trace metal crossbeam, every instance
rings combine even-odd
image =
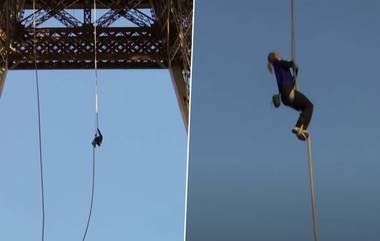
[[[97,50],[98,68],[117,69],[148,69],[166,68],[171,70],[174,84],[181,109],[183,113],[188,113],[189,78],[190,80],[193,0],[97,0],[98,16],[96,20],[97,30]],[[36,25],[36,43],[37,67],[43,69],[90,69],[94,67],[94,44],[92,10],[92,0],[36,0],[36,9],[35,13]],[[4,81],[7,70],[30,69],[34,68],[33,47],[33,15],[32,8],[33,0],[1,0],[0,6],[0,92]],[[126,27],[116,21],[121,18],[130,23]],[[72,10],[78,12],[80,14],[72,14]]]
[[[192,8],[192,0],[120,0],[102,1],[98,0],[98,7],[107,11],[96,20],[99,30],[100,46],[98,47],[100,68],[112,68],[112,59],[111,54],[116,57],[113,62],[119,62],[113,68],[169,68],[173,65],[180,65],[184,73],[190,71],[191,50]],[[92,49],[90,49],[92,40],[91,0],[36,0],[37,8],[35,14],[37,30],[37,55],[40,62],[39,67],[53,69],[57,67],[70,69],[91,68],[92,58],[85,60],[86,56],[91,57]],[[8,5],[13,17],[10,24],[17,27],[9,34],[8,39],[13,49],[9,54],[9,69],[28,69],[32,67],[30,55],[32,46],[31,39],[33,20],[33,14],[31,10],[32,0],[16,1],[4,0],[1,17],[5,16],[4,6]],[[135,26],[135,31],[125,27],[109,27],[120,18],[124,18],[129,21]],[[40,27],[52,18],[61,23],[64,27]],[[69,9],[83,9],[82,20],[69,13]],[[72,57],[72,61],[68,61],[63,53],[70,54],[75,53],[78,55]],[[127,53],[123,62],[117,59],[121,53]],[[110,40],[102,44],[101,38]],[[77,61],[73,58],[80,58],[84,61]],[[6,27],[2,25],[2,31]],[[6,52],[4,47],[2,54]],[[131,35],[131,31],[136,33]],[[150,34],[141,34],[146,32]]]
[[[165,56],[162,40],[155,37],[150,28],[97,28],[98,67],[111,69],[114,68],[164,68],[168,65]],[[59,28],[39,29],[36,34],[37,41],[36,46],[38,68],[43,69],[82,69],[94,67],[94,58],[93,26],[87,26],[80,29],[74,28]],[[13,45],[18,50],[10,53],[9,69],[34,69],[33,48],[33,31],[26,31],[24,37],[27,41]]]

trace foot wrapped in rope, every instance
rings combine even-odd
[[[294,133],[297,137],[298,139],[303,141],[307,140],[309,136],[309,132],[307,130],[303,129],[303,126],[299,127],[298,128],[297,126],[292,129],[292,133]]]

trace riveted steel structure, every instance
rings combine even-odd
[[[105,69],[169,69],[186,129],[188,125],[189,79],[190,81],[192,33],[193,0],[96,0],[97,14],[96,20],[97,32],[97,62],[98,68]],[[94,68],[94,21],[93,0],[35,0],[36,7],[35,16],[37,65],[39,69],[89,69]],[[0,92],[2,90],[8,70],[34,69],[33,45],[33,0],[0,0]]]

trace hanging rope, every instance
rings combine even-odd
[[[85,230],[82,240],[83,241],[84,241],[87,235],[88,230],[90,222],[91,216],[92,216],[93,202],[94,198],[95,182],[95,146],[93,149],[93,154],[92,171],[92,184],[91,195],[90,208],[89,213]]]
[[[314,188],[314,181],[313,170],[312,157],[312,153],[311,136],[309,136],[307,140],[308,150],[308,163],[309,175],[310,189],[311,197],[312,213],[313,229],[313,233],[314,241],[318,241],[318,234],[317,219],[316,214],[317,216],[316,199]]]
[[[95,178],[96,156],[96,146],[100,146],[102,142],[103,137],[99,129],[99,85],[98,76],[97,53],[97,27],[96,18],[97,20],[96,13],[96,0],[94,0],[93,3],[94,10],[93,8],[94,15],[93,13],[94,41],[94,62],[95,84],[95,136],[92,142],[93,149],[92,162],[92,183],[91,194],[90,207],[85,230],[82,241],[85,241],[87,235],[92,214],[94,198],[95,186]]]
[[[313,233],[314,241],[318,241],[318,233],[317,218],[316,197],[314,187],[313,165],[312,156],[311,134],[307,139],[308,162],[309,179],[311,199],[312,216],[313,228]],[[296,31],[295,1],[296,0],[291,0],[291,58],[294,63],[296,63],[296,40],[295,37]],[[297,74],[294,75],[295,79],[296,87],[294,88],[298,89],[298,85]]]
[[[296,35],[295,26],[296,22],[295,13],[295,0],[291,0],[291,59],[296,65]],[[298,90],[298,78],[297,73],[294,73],[295,85],[295,89]]]
[[[295,40],[295,0],[291,0],[291,59],[295,62],[296,60],[295,43],[296,45]]]
[[[36,38],[36,19],[35,15],[36,7],[35,0],[33,0],[33,51],[34,59],[35,75],[36,91],[37,99],[38,121],[39,146],[39,153],[40,175],[41,196],[42,216],[42,221],[41,240],[44,241],[45,231],[45,206],[44,185],[43,164],[42,142],[41,127],[41,118],[40,103],[39,82],[37,63]]]
[[[95,106],[96,112],[96,128],[95,132],[97,132],[99,125],[99,112],[98,97],[99,87],[98,80],[98,76],[97,53],[97,26],[96,19],[97,19],[96,12],[96,0],[94,0],[94,4],[93,2],[94,8],[94,16],[93,20],[94,32],[94,63],[95,81],[96,88],[95,93],[95,102],[96,108]]]

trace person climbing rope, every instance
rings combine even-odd
[[[100,146],[102,144],[103,136],[98,128],[97,129],[97,130],[95,134],[95,136],[92,142],[92,145],[95,149],[96,145]]]
[[[276,108],[280,107],[281,100],[283,104],[301,112],[298,120],[295,126],[292,131],[299,139],[305,141],[309,137],[309,133],[307,129],[311,120],[312,115],[313,111],[313,104],[308,98],[295,88],[295,78],[298,73],[298,66],[292,61],[287,61],[282,59],[279,53],[275,52],[268,53],[268,62],[267,66],[270,73],[274,71],[276,76],[279,94],[273,96],[272,101]]]

